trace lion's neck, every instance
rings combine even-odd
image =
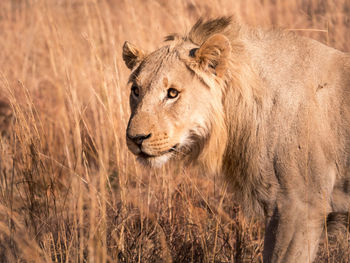
[[[264,133],[266,125],[263,116],[266,112],[268,99],[266,97],[262,82],[257,74],[252,67],[241,43],[233,43],[233,51],[238,51],[231,56],[235,59],[230,62],[230,68],[224,79],[224,85],[221,85],[220,95],[213,95],[213,99],[218,98],[221,100],[212,102],[213,107],[211,119],[209,136],[206,141],[199,157],[200,162],[208,172],[223,174],[236,196],[236,200],[245,204],[244,209],[247,214],[264,214],[266,210],[266,205],[269,199],[269,191],[271,187],[266,179],[267,174],[263,174],[266,167],[261,167],[261,161],[264,156],[266,150],[263,146],[263,141],[266,137]]]
[[[223,157],[221,173],[223,173],[236,195],[236,200],[245,204],[244,210],[248,214],[264,214],[266,209],[266,203],[269,197],[268,192],[269,186],[264,178],[267,176],[263,174],[265,169],[262,165],[262,159],[265,155],[263,144],[265,137],[265,124],[263,117],[266,106],[263,101],[264,91],[258,76],[250,66],[240,64],[238,70],[233,69],[228,83],[224,102],[224,108],[227,126],[227,135],[226,148]]]

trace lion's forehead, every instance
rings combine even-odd
[[[148,56],[141,62],[140,67],[137,71],[137,75],[135,76],[138,81],[140,85],[148,87],[153,86],[162,86],[166,83],[170,83],[170,85],[172,81],[182,81],[186,74],[187,69],[185,64],[182,60],[179,55],[178,49],[174,50],[170,50],[166,47],[158,50],[152,53]]]

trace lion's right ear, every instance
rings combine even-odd
[[[145,55],[143,51],[139,49],[138,48],[127,41],[126,40],[123,46],[123,59],[126,65],[129,69],[133,69],[137,63],[141,61]]]

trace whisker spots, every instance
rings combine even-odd
[[[146,145],[152,147],[158,147],[156,146],[160,147],[159,146],[169,145],[169,143],[165,142],[167,143],[150,143]]]

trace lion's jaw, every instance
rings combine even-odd
[[[131,140],[127,137],[127,145],[130,151],[137,156],[137,160],[142,164],[146,166],[155,167],[160,167],[170,160],[174,158],[178,158],[179,159],[186,155],[186,149],[189,149],[190,145],[189,141],[185,134],[183,137],[177,140],[171,139],[170,138],[161,140],[161,136],[155,136],[153,141],[145,141],[141,146],[137,145]]]
[[[130,130],[138,129],[137,118],[135,122],[131,117],[127,131],[126,141],[127,139],[127,145],[130,151],[137,156],[137,160],[142,164],[146,166],[156,167],[160,167],[171,159],[182,160],[191,158],[191,155],[196,154],[198,155],[198,151],[202,138],[206,137],[208,133],[208,129],[205,124],[200,126],[196,125],[196,129],[185,126],[179,127],[173,126],[160,131],[158,127],[148,130],[151,135],[149,138],[143,141],[141,145],[136,144],[132,139],[130,139],[128,134],[136,134]],[[166,118],[158,120],[158,123],[162,121],[166,122]],[[141,130],[144,130],[144,126],[141,122]],[[150,119],[148,123],[152,123]]]

